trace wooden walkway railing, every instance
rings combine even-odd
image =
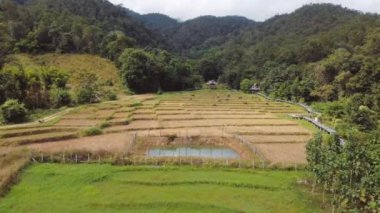
[[[296,114],[290,114],[289,116],[295,119],[302,119],[312,124],[317,128],[331,135],[337,135],[337,134],[336,130],[325,125],[318,121],[317,121],[310,117],[302,115]],[[303,103],[299,103],[291,101],[270,98],[270,97],[264,94],[259,93],[258,95],[263,97],[268,100],[274,101],[287,103],[295,105],[298,105],[302,107],[311,114],[319,115],[322,114],[318,112],[313,110],[311,107]],[[343,145],[347,142],[342,138],[339,138],[340,144]]]

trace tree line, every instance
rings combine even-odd
[[[331,203],[333,207],[333,212],[380,212],[380,135],[376,134],[372,136],[364,136],[358,133],[352,135],[346,140],[344,146],[337,136],[324,136],[321,134],[316,135],[307,145],[307,152],[308,168],[314,175],[315,179],[314,186],[318,184],[323,192],[323,197],[325,200],[325,194],[328,193],[332,196]]]
[[[104,91],[104,87],[98,84],[98,78],[95,74],[89,73],[80,74],[78,78],[79,82],[77,87],[70,89],[67,84],[69,77],[68,73],[62,70],[47,67],[35,68],[31,68],[20,66],[8,66],[0,70],[0,121],[4,123],[13,123],[22,122],[27,119],[28,111],[32,111],[39,109],[59,108],[65,106],[70,106],[78,104],[95,103],[104,100],[114,100],[118,97],[110,91]]]

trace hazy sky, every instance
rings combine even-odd
[[[233,15],[241,15],[257,21],[262,21],[278,14],[289,13],[302,6],[309,3],[332,3],[341,5],[353,9],[359,10],[365,12],[380,13],[380,0],[109,0],[115,4],[123,4],[123,6],[142,14],[156,12],[162,13],[181,20],[185,20],[204,15],[214,15],[218,16]]]

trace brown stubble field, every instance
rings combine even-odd
[[[194,92],[170,93],[158,96],[152,95],[144,95],[126,96],[117,101],[84,106],[79,107],[49,124],[42,124],[33,126],[7,129],[2,127],[0,145],[3,150],[12,147],[16,149],[27,150],[39,153],[81,152],[98,153],[103,152],[119,154],[124,152],[137,139],[134,137],[142,138],[147,141],[153,141],[158,138],[174,137],[179,138],[199,138],[192,143],[199,145],[199,141],[209,138],[219,138],[227,141],[239,137],[247,141],[271,164],[306,164],[305,146],[307,141],[312,137],[312,132],[295,121],[283,117],[288,113],[305,113],[302,109],[286,104],[268,101],[258,96],[229,91],[222,91],[203,90]],[[102,135],[89,137],[83,137],[80,132],[89,128],[102,128]],[[237,147],[226,143],[231,148]]]

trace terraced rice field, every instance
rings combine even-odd
[[[296,170],[306,163],[305,145],[314,132],[297,121],[286,118],[288,113],[305,113],[302,108],[282,103],[268,101],[258,96],[229,91],[209,90],[192,92],[172,93],[158,96],[152,95],[141,95],[126,97],[116,101],[78,107],[46,123],[6,127],[0,127],[0,195],[7,193],[6,197],[0,199],[0,212],[124,212],[132,209],[135,212],[326,212],[320,206],[321,195],[316,192],[311,195],[309,186],[303,185],[308,177],[308,173],[301,171],[266,171],[251,168],[274,167],[294,168]],[[203,148],[209,150],[215,148],[234,151],[236,158],[213,158],[206,155],[177,157],[173,151],[173,156],[148,156],[148,150],[161,148],[177,150],[184,147],[194,150]],[[31,159],[34,163],[22,173],[20,183],[10,189],[17,173],[30,164]],[[99,135],[87,137],[82,133],[95,128],[101,131]],[[136,165],[134,166],[110,166],[108,161],[120,165]],[[66,164],[50,164],[46,162],[61,162]],[[85,163],[81,165],[67,164],[79,162]],[[204,168],[192,167],[200,164]],[[225,167],[240,167],[235,169]]]
[[[143,138],[156,137],[175,137],[185,138],[205,137],[238,138],[250,144],[248,148],[256,150],[264,159],[272,164],[302,164],[306,163],[305,150],[306,143],[312,136],[312,132],[295,121],[290,119],[284,119],[284,115],[291,113],[305,113],[302,108],[282,103],[268,101],[258,96],[229,91],[217,90],[213,91],[207,90],[202,91],[174,93],[157,96],[149,95],[128,97],[118,101],[85,106],[73,110],[52,123],[8,129],[0,129],[0,146],[4,147],[11,146],[21,146],[37,151],[51,152],[68,151],[83,151],[96,152],[102,150],[116,152],[127,147],[136,140],[133,135]],[[91,127],[103,127],[103,135],[92,137],[81,137],[80,132]]]

